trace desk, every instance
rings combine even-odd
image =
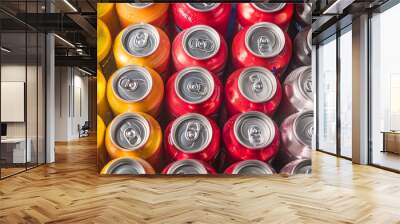
[[[4,159],[5,159],[7,163],[20,163],[31,162],[32,155],[31,152],[31,148],[32,142],[30,138],[24,139],[26,138],[4,138],[6,139],[1,139],[1,147],[2,152],[1,154],[3,158]],[[26,149],[26,153],[25,150],[25,146],[26,142],[28,143]]]
[[[380,133],[384,134],[383,135],[383,151],[381,152],[390,152],[398,154],[400,154],[400,131],[385,131]]]

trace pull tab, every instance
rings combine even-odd
[[[312,82],[311,78],[309,78],[305,81],[304,86],[304,88],[306,92],[312,92]]]
[[[205,52],[210,53],[208,52],[213,52],[215,47],[213,42],[207,39],[203,38],[191,38],[189,41],[189,46],[190,48],[199,50]]]
[[[189,83],[188,82],[187,88],[190,92],[195,93],[195,94],[203,96],[206,95],[206,85],[203,83],[194,81]]]
[[[189,122],[186,128],[185,132],[184,136],[185,135],[186,140],[191,141],[189,142],[193,142],[195,141],[199,138],[201,127],[201,126],[199,122],[190,121],[192,122]]]
[[[202,4],[204,8],[207,8],[214,5],[216,3],[208,3],[202,2],[204,3],[199,3]]]
[[[253,74],[249,76],[249,79],[252,84],[252,90],[256,93],[260,93],[263,89],[263,84],[261,80],[260,75],[256,73],[257,74]]]
[[[266,36],[261,36],[257,39],[257,43],[258,49],[261,53],[262,52],[272,51],[272,46],[270,42],[271,42],[269,38]]]
[[[133,147],[137,145],[141,142],[141,137],[134,128],[128,128],[124,130],[123,135],[126,141]]]
[[[255,146],[259,145],[262,141],[262,135],[261,131],[259,127],[254,125],[255,126],[251,126],[248,130],[248,135],[250,143]]]
[[[313,132],[313,126],[312,125],[309,127],[307,127],[306,134],[309,138],[312,138]]]
[[[129,91],[133,92],[139,87],[139,83],[141,80],[132,79],[126,78],[124,78],[119,81],[119,85],[123,88]]]
[[[143,48],[147,45],[149,37],[149,34],[144,32],[138,32],[134,39],[134,42],[133,43],[135,47],[139,48]]]

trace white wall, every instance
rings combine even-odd
[[[81,72],[75,68],[69,67],[56,67],[55,72],[56,76],[55,84],[56,88],[55,95],[55,141],[69,141],[79,138],[78,125],[83,125],[88,119],[88,78],[83,76]]]

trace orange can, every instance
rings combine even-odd
[[[101,174],[116,175],[114,174],[131,175],[155,174],[154,170],[150,164],[144,160],[139,158],[126,156],[128,157],[122,157],[112,160],[101,170]]]
[[[107,82],[107,98],[110,106],[114,114],[117,115],[126,112],[144,112],[156,117],[158,116],[163,98],[164,94],[164,85],[160,76],[153,69],[136,65],[130,65],[116,70]]]
[[[112,114],[109,107],[106,96],[106,80],[100,68],[97,68],[97,114],[101,117],[103,121],[107,124],[112,120]]]
[[[115,39],[113,52],[117,68],[120,68],[129,65],[135,64],[152,68],[158,72],[165,81],[168,75],[170,55],[170,42],[168,37],[165,32],[158,28],[149,24],[142,24],[135,24],[127,27],[120,32]]]
[[[104,140],[106,127],[105,124],[102,119],[98,114],[97,116],[97,162],[98,170],[102,170],[100,169],[109,161],[109,157],[107,152],[105,148]]]
[[[115,4],[113,3],[97,3],[97,18],[102,20],[107,26],[108,27],[112,37],[114,39],[119,32],[121,28],[120,27],[119,21],[115,10]]]
[[[168,13],[169,3],[116,3],[116,10],[122,29],[132,24],[141,23],[148,23],[162,28],[167,31],[168,19]]]
[[[147,161],[155,167],[161,168],[162,142],[162,132],[159,123],[151,116],[145,113],[137,112],[128,112],[119,115],[113,119],[106,129],[105,140],[106,147],[109,154],[112,158],[117,158],[126,156],[137,157],[141,158]]]
[[[107,77],[113,72],[115,68],[115,64],[111,49],[112,45],[112,39],[111,34],[107,26],[102,20],[98,19],[97,22],[97,61],[100,66]]]

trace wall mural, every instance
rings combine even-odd
[[[97,133],[98,169],[101,174],[186,174],[190,175],[209,174],[269,175],[274,174],[290,175],[295,174],[307,174],[311,172],[311,148],[313,132],[313,99],[311,69],[311,4],[271,3],[209,3],[98,3],[97,46],[98,69],[97,84],[98,129]]]

